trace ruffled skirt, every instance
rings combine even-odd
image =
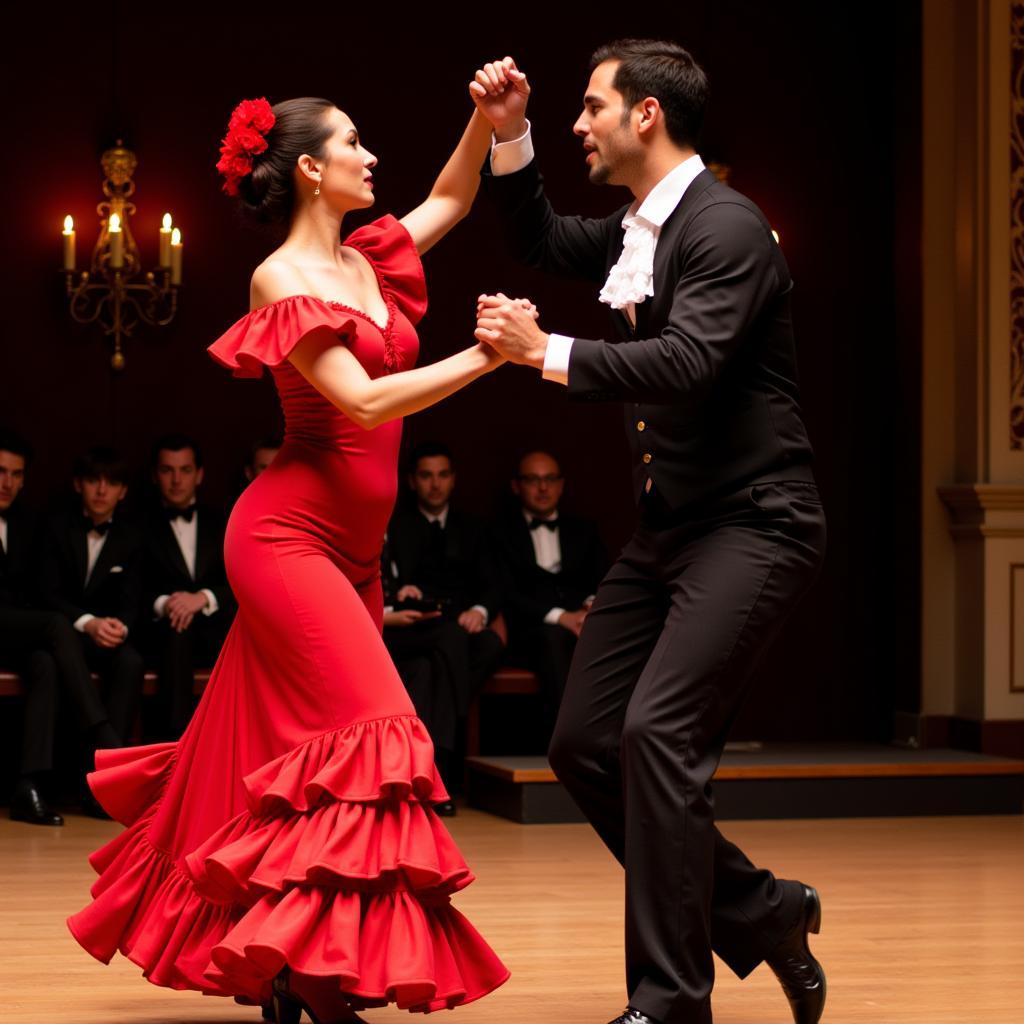
[[[89,858],[99,877],[92,888],[93,902],[67,922],[77,941],[97,959],[108,963],[118,950],[141,968],[151,983],[258,1003],[269,1000],[272,980],[287,964],[297,988],[305,977],[332,984],[355,1009],[392,1002],[413,1012],[450,1008],[480,998],[507,980],[508,970],[449,898],[474,878],[430,804],[448,798],[434,767],[431,741],[417,718],[405,715],[358,722],[308,740],[244,777],[246,810],[229,819],[196,848],[175,857],[152,840],[153,826],[178,765],[178,743],[99,752],[90,783],[99,803],[127,829]]]

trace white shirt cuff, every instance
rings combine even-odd
[[[564,385],[568,385],[568,376],[571,351],[574,339],[558,334],[550,333],[542,372],[543,379],[553,381]]]
[[[474,605],[471,610],[476,610],[481,614],[484,620],[484,626],[487,626],[489,622],[489,614],[487,608],[481,605]]]
[[[386,615],[394,612],[396,608],[392,605],[385,605],[383,608],[383,613]]]
[[[160,619],[164,617],[166,612],[166,606],[170,595],[161,595],[156,598],[153,604],[153,614],[156,619]]]
[[[88,613],[84,614],[74,621],[73,626],[75,630],[84,633],[86,624],[96,617],[93,614]]]
[[[524,168],[534,159],[534,150],[532,142],[530,123],[527,119],[527,128],[523,135],[514,140],[499,143],[492,134],[492,144],[490,156],[491,173],[495,176],[501,176],[511,174]]]
[[[207,588],[203,588],[199,592],[206,596],[208,603],[206,607],[201,612],[207,616],[211,616],[219,610],[219,605],[213,592]]]
[[[545,615],[544,622],[547,624],[558,625],[560,617],[565,613],[565,608],[554,607]]]

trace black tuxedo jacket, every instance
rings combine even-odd
[[[7,522],[7,540],[6,551],[0,546],[0,608],[21,608],[38,607],[38,589],[36,572],[38,565],[38,531],[36,527],[37,519],[15,502],[8,511]]]
[[[157,597],[178,591],[197,592],[206,588],[215,595],[218,605],[218,616],[222,613],[227,617],[233,615],[236,605],[227,579],[223,556],[225,517],[217,508],[203,504],[196,504],[195,511],[197,525],[196,570],[195,579],[190,575],[173,530],[162,508],[153,509],[144,522],[143,601],[147,616],[151,616],[153,604]]]
[[[397,510],[388,527],[388,556],[397,573],[393,576],[391,586],[394,592],[409,583],[418,586],[428,598],[442,598],[457,615],[477,604],[486,607],[490,621],[501,611],[498,577],[482,522],[450,506],[443,534],[443,546],[439,552],[434,549],[431,523],[415,508]]]
[[[575,338],[567,377],[570,396],[580,400],[624,401],[637,498],[647,489],[648,479],[671,508],[680,508],[758,482],[773,480],[812,480],[810,444],[801,418],[790,304],[792,281],[784,258],[760,209],[705,170],[698,175],[662,227],[654,259],[654,295],[636,306],[637,327],[633,330],[624,311],[611,311],[617,343]],[[547,200],[535,161],[516,173],[496,177],[484,169],[485,188],[498,203],[515,254],[539,269],[602,283],[623,249],[625,208],[602,220],[557,216]],[[549,330],[570,319],[570,309],[544,316]]]
[[[589,521],[559,513],[558,519],[562,569],[557,573],[548,572],[537,564],[530,528],[521,510],[517,508],[497,521],[493,531],[493,543],[500,575],[505,613],[512,631],[542,625],[546,614],[555,606],[571,611],[579,609],[584,601],[595,593],[607,567],[607,556],[595,525]]]
[[[118,618],[131,630],[138,620],[142,597],[142,537],[137,527],[116,515],[88,583],[85,582],[88,556],[87,539],[87,521],[78,509],[49,518],[41,556],[40,585],[45,604],[64,614],[73,622],[85,614]]]

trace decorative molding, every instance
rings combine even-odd
[[[1011,450],[1024,450],[1024,2],[1012,2],[1010,9],[1011,69],[1010,184],[1011,271],[1010,278],[1010,382],[1009,445]]]
[[[952,535],[957,538],[974,537],[1024,538],[1024,486],[989,484],[976,484],[954,485],[936,488],[938,495],[947,507],[950,515]]]

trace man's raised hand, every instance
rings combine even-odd
[[[479,111],[492,123],[498,142],[510,141],[523,135],[526,130],[526,119],[525,115],[530,89],[526,76],[517,67],[512,57],[507,57],[502,60],[488,63],[478,70],[469,86],[470,94]]]

